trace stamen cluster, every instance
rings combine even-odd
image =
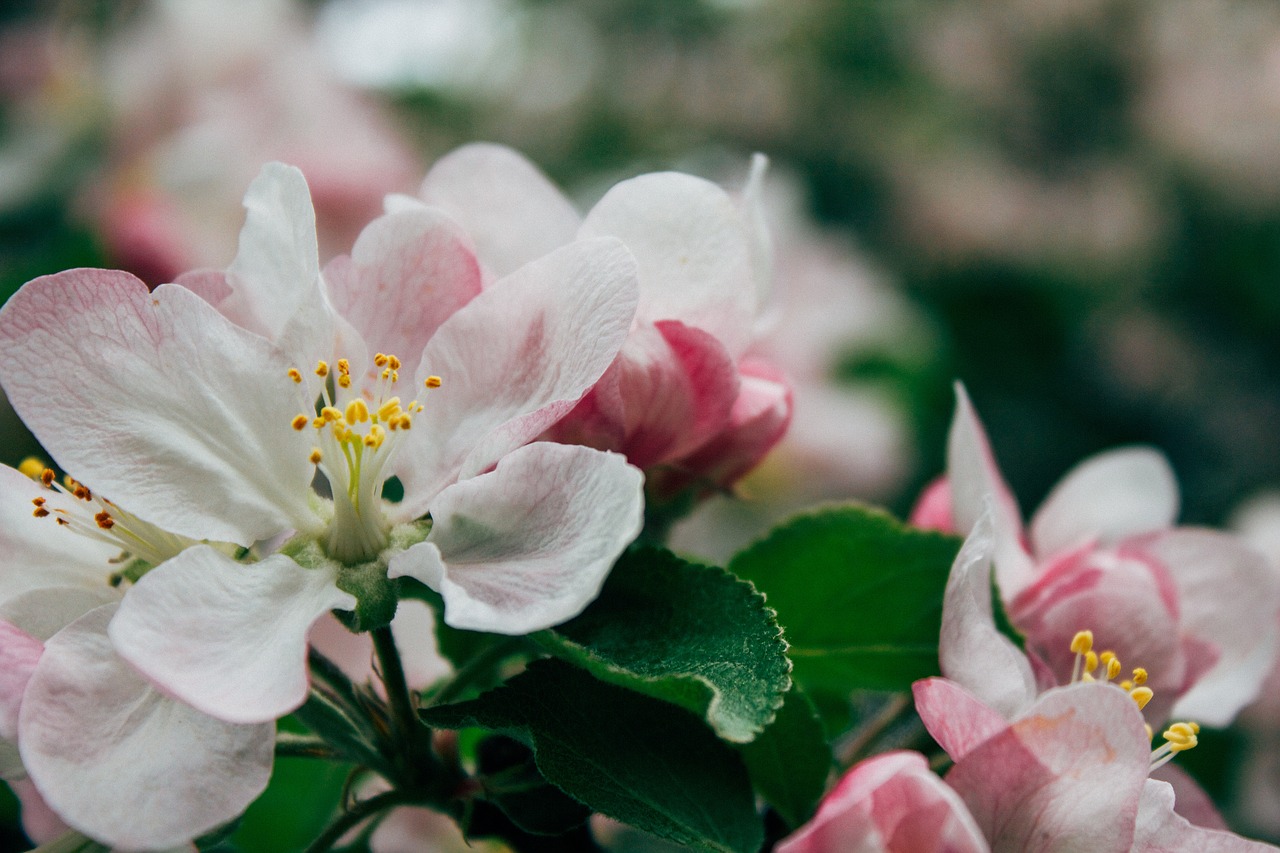
[[[1109,650],[1098,653],[1093,652],[1093,633],[1089,630],[1080,630],[1072,639],[1070,649],[1076,656],[1070,683],[1099,681],[1103,683],[1111,682],[1120,675],[1123,668],[1115,653]],[[1198,743],[1199,725],[1193,721],[1173,723],[1161,734],[1166,743],[1152,751],[1150,769],[1155,770],[1171,760],[1175,754],[1195,747]],[[1132,697],[1140,709],[1144,709],[1155,695],[1150,687],[1144,685],[1149,676],[1146,669],[1139,667],[1132,670],[1132,677],[1115,684]],[[1149,740],[1154,735],[1149,723],[1146,727]]]

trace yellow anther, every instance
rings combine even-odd
[[[1198,743],[1197,735],[1200,727],[1194,723],[1179,722],[1173,724],[1161,734],[1166,739],[1166,745],[1171,752],[1175,753],[1194,748]]]
[[[344,373],[338,377],[337,383],[340,387],[345,389],[350,387],[351,383],[351,379],[349,374]]]
[[[111,529],[115,523],[111,516],[106,511],[98,512],[94,517],[98,527],[105,530]]]
[[[349,374],[350,370],[349,360],[345,358],[340,358],[337,363],[340,374]]]
[[[399,358],[394,355],[388,355],[388,361],[389,365],[393,371],[398,371],[401,366],[401,362]]]
[[[309,459],[312,464],[319,464],[322,460],[322,454],[321,449],[317,447],[313,447],[309,456]]]
[[[1123,690],[1127,691],[1131,691],[1134,687],[1134,683],[1130,680],[1123,680],[1119,685]]]
[[[1099,661],[1098,655],[1092,651],[1086,651],[1084,657],[1084,671],[1087,675],[1098,669]]]
[[[368,407],[362,399],[356,398],[347,405],[345,416],[346,422],[350,425],[360,422],[364,422],[369,420],[369,414]]]
[[[398,383],[399,376],[397,371],[393,370],[390,379],[392,384]]]
[[[392,375],[392,370],[388,367],[389,368],[384,368],[381,374],[381,378],[384,380],[388,380]]]
[[[399,429],[406,430],[411,428],[412,416],[406,413],[398,416],[394,423]]]
[[[41,472],[40,479],[44,487],[51,487],[56,477],[55,473],[51,468],[46,468]]]
[[[68,484],[72,489],[73,494],[78,500],[89,501],[92,499],[92,494],[88,488],[77,482],[70,480]]]
[[[432,389],[441,387],[442,383],[441,377],[434,375],[430,375],[423,381],[426,388]]]
[[[318,376],[323,378],[329,376],[329,365],[323,360],[319,360],[315,369],[315,374]]]
[[[1153,737],[1153,732],[1152,728],[1150,724],[1144,723],[1144,727],[1148,741],[1150,741]]]
[[[298,414],[291,423],[293,429],[300,431],[305,428],[310,419],[306,414]]]
[[[363,442],[365,446],[376,449],[380,447],[384,442],[386,433],[380,425],[374,424],[370,429],[369,433],[364,437]]]
[[[322,417],[317,417],[312,420],[312,426],[317,430],[322,428],[326,425],[327,421]]]
[[[1111,680],[1119,676],[1122,670],[1122,666],[1119,660],[1113,656],[1106,664],[1106,679]]]
[[[1133,670],[1133,682],[1137,685],[1142,685],[1148,680],[1148,673],[1144,668],[1138,667]]]
[[[38,507],[43,507],[46,503],[46,498],[39,496],[32,499],[32,504]]]
[[[42,506],[37,506],[32,513],[34,517],[38,518],[42,518],[47,517],[50,513],[50,511]]]
[[[1076,654],[1086,654],[1091,651],[1093,643],[1093,633],[1089,630],[1082,630],[1075,635],[1070,646],[1070,651]]]
[[[327,423],[335,423],[343,420],[343,413],[335,407],[330,406],[326,406],[321,409],[320,419]]]
[[[288,371],[288,376],[296,383],[300,384],[303,380],[302,374],[300,372],[297,368],[290,368]]]
[[[401,412],[401,401],[399,397],[392,397],[382,403],[377,410],[377,417],[384,421],[391,420]]]
[[[1150,687],[1140,686],[1132,689],[1129,694],[1137,704],[1139,709],[1143,709],[1149,702],[1153,698],[1154,694]]]
[[[374,359],[374,364],[380,368],[386,367],[389,361],[388,356],[382,353],[376,353]]]
[[[35,457],[28,457],[19,464],[18,468],[19,472],[31,479],[40,479],[45,469],[44,463]]]

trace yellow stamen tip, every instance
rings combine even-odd
[[[1084,669],[1085,673],[1091,673],[1098,668],[1099,662],[1097,654],[1091,651],[1087,651],[1085,654]]]
[[[56,477],[55,473],[51,468],[46,468],[41,472],[40,479],[44,487],[51,487]]]
[[[390,367],[394,370],[398,370],[401,366],[401,362],[399,358],[394,355],[389,355],[388,360]]]
[[[380,368],[385,367],[388,363],[388,356],[382,353],[376,353],[374,359],[374,364]]]
[[[357,398],[351,401],[347,406],[345,416],[348,424],[354,424],[360,422],[364,422],[369,420],[369,411],[367,406],[362,399]]]
[[[1144,668],[1138,667],[1133,670],[1133,682],[1138,685],[1144,684],[1148,678],[1148,673]]]
[[[1107,664],[1107,679],[1110,680],[1118,677],[1121,672],[1122,668],[1120,661],[1113,657]]]
[[[286,374],[296,383],[300,384],[303,380],[301,373],[297,368],[290,368]]]
[[[44,463],[35,457],[28,457],[19,464],[18,469],[20,473],[34,480],[40,479],[46,467]]]
[[[1153,691],[1149,687],[1141,686],[1131,690],[1129,694],[1137,704],[1139,709],[1143,709],[1147,705],[1154,695]]]
[[[441,387],[442,383],[441,377],[434,375],[430,375],[423,381],[426,388],[434,389]]]
[[[329,372],[329,366],[326,361],[321,360],[317,362],[315,370],[316,375],[323,378],[328,376]]]
[[[312,464],[319,464],[322,460],[322,453],[319,447],[313,448],[310,454],[309,459]]]
[[[310,419],[306,414],[298,414],[293,420],[291,424],[294,430],[300,431],[305,428]]]
[[[1085,654],[1091,651],[1093,643],[1093,633],[1089,630],[1082,630],[1075,635],[1070,646],[1070,651],[1076,654]]]
[[[330,406],[326,406],[321,409],[320,417],[324,422],[333,423],[343,420],[343,413],[335,407]]]
[[[349,388],[351,384],[351,380],[349,375],[345,373],[339,376],[338,381],[339,386],[343,388]]]

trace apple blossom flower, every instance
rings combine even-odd
[[[1234,535],[1203,529],[1174,526],[1179,499],[1173,473],[1163,455],[1151,448],[1122,448],[1084,460],[1053,489],[1024,532],[1017,503],[1000,474],[988,439],[963,388],[957,385],[957,408],[949,436],[947,480],[928,491],[913,516],[915,523],[970,533],[987,500],[993,500],[995,577],[1010,620],[1026,638],[1028,651],[1059,684],[1066,681],[1075,657],[1069,652],[1072,636],[1085,625],[1098,632],[1122,659],[1150,661],[1150,684],[1157,696],[1151,713],[1158,718],[1170,712],[1223,726],[1258,693],[1263,676],[1275,661],[1280,636],[1274,615],[1280,605],[1280,579],[1267,568],[1264,557]]]
[[[781,437],[791,417],[789,384],[772,365],[745,355],[769,284],[771,260],[767,237],[754,205],[765,161],[757,159],[743,205],[711,182],[676,172],[646,174],[615,185],[583,218],[533,164],[511,150],[494,145],[468,145],[440,159],[425,177],[418,200],[393,199],[391,209],[402,209],[420,202],[442,209],[456,219],[473,239],[487,276],[501,275],[558,247],[602,237],[620,238],[637,260],[640,292],[636,320],[617,358],[588,394],[548,433],[554,440],[623,452],[632,463],[650,473],[649,492],[668,495],[691,485],[727,487],[748,472]]]
[[[1199,727],[1193,722],[1174,722],[1163,732],[1164,744],[1153,751],[1141,708],[1153,697],[1140,667],[1131,678],[1117,684],[1122,667],[1112,653],[1094,654],[1091,632],[1079,631],[1070,648],[1080,661],[1071,684],[1039,692],[1029,660],[994,625],[990,592],[992,558],[998,554],[993,512],[980,516],[955,561],[945,595],[939,654],[944,677],[920,680],[913,686],[916,708],[931,735],[956,763],[944,781],[960,795],[994,851],[1056,850],[1125,851],[1257,851],[1277,849],[1227,832],[1204,796],[1185,795],[1187,808],[1175,811],[1175,784],[1150,774],[1170,772],[1167,763],[1174,754],[1197,746]],[[1179,789],[1195,792],[1194,783],[1184,774],[1171,776]]]
[[[825,796],[816,814],[808,823],[778,844],[776,853],[841,853],[858,850],[867,853],[989,853],[989,846],[960,797],[929,769],[925,757],[916,752],[892,751],[869,758],[851,768],[832,791]]]
[[[476,294],[477,268],[453,226],[437,212],[407,211],[379,218],[363,232],[351,255],[319,270],[313,216],[305,182],[297,170],[277,164],[266,167],[245,196],[248,215],[237,257],[225,274],[201,273],[151,291],[128,273],[77,269],[27,283],[0,312],[0,351],[11,366],[2,380],[13,405],[60,465],[111,498],[96,525],[163,532],[197,542],[158,564],[143,557],[109,630],[118,653],[168,694],[229,723],[275,720],[306,697],[305,639],[312,622],[332,609],[353,610],[367,628],[388,622],[395,610],[394,577],[412,576],[441,592],[449,625],[520,635],[574,616],[595,596],[613,560],[640,529],[642,475],[614,453],[531,441],[573,406],[615,357],[635,313],[635,263],[616,239],[583,240],[522,267]],[[404,485],[404,499],[395,504],[380,497],[392,475]],[[320,498],[311,486],[317,470],[325,475],[333,498]],[[401,370],[422,400],[400,391]]]

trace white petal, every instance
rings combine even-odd
[[[1178,588],[1181,632],[1216,647],[1220,658],[1174,705],[1173,712],[1177,719],[1190,718],[1207,725],[1224,726],[1230,723],[1236,713],[1259,694],[1263,680],[1277,659],[1278,644],[1276,615],[1280,610],[1280,579],[1270,570],[1265,557],[1237,537],[1224,533],[1201,529],[1179,528],[1157,537],[1149,548],[1168,570]]]
[[[994,623],[991,581],[991,568],[995,544],[991,516],[990,512],[978,519],[956,558],[945,591],[939,646],[941,672],[1008,719],[1028,706],[1036,697],[1035,681],[1028,659],[1011,641],[999,632]]]
[[[991,508],[996,576],[1004,600],[1009,601],[1029,582],[1033,574],[1033,564],[1021,544],[1022,523],[1017,503],[1001,475],[984,429],[962,384],[956,383],[956,408],[949,434],[947,455],[952,504],[952,515],[956,530],[963,535],[969,532],[982,514]]]
[[[0,310],[0,357],[7,365],[4,386],[15,409],[65,471],[129,511],[171,532],[247,545],[288,528],[315,524],[307,499],[313,473],[306,437],[288,426],[303,404],[282,354],[261,337],[234,326],[190,290],[166,284],[149,293],[142,282],[124,272],[75,270],[29,282]]]
[[[748,223],[731,197],[715,184],[690,175],[670,172],[643,175],[615,185],[589,212],[579,232],[579,238],[610,236],[620,238],[638,261],[641,291],[637,318],[653,322],[674,319],[702,329],[718,337],[733,356],[741,355],[749,343],[756,302],[756,285],[753,269],[754,245]]]
[[[210,547],[197,545],[149,572],[128,592],[109,631],[117,651],[162,690],[217,718],[236,723],[265,722],[287,714],[305,701],[309,683],[306,664],[306,638],[311,625],[331,608],[354,609],[356,599],[334,586],[334,576],[323,570],[302,568],[285,556],[275,555],[254,564],[239,564]]]
[[[220,722],[158,693],[114,654],[105,630],[116,606],[109,605],[89,613],[50,640],[28,686],[20,722],[20,744],[24,764],[49,805],[71,826],[98,840],[128,850],[174,847],[235,817],[264,789],[270,774],[275,733],[273,725],[239,726]]]
[[[426,393],[425,410],[416,416],[395,465],[405,487],[405,500],[397,509],[405,518],[421,515],[432,497],[454,480],[487,470],[507,452],[534,439],[566,413],[600,377],[621,348],[635,313],[635,262],[615,239],[577,242],[524,267],[483,292],[448,319],[429,342],[416,375],[419,388],[428,374],[440,375],[443,385]]]
[[[571,241],[581,218],[555,186],[534,166],[521,155],[511,149],[492,144],[471,144],[455,150],[436,162],[424,180],[420,194],[428,204],[442,209],[458,221],[472,238],[485,265],[497,276],[501,277]]]
[[[572,618],[594,599],[615,559],[640,531],[643,511],[642,475],[617,454],[541,442],[521,448],[505,457],[493,472],[457,484],[442,492],[431,507],[433,527],[427,540],[392,559],[389,576],[411,575],[436,590],[445,598],[445,623],[459,628],[517,635],[539,630]]]
[[[82,586],[106,589],[108,578],[114,569],[107,561],[121,553],[119,548],[77,535],[58,526],[52,517],[34,518],[32,499],[41,497],[48,498],[53,494],[34,481],[12,468],[0,465],[0,551],[5,557],[6,569],[0,573],[0,601],[5,601],[26,591],[53,586]]]
[[[1174,473],[1164,455],[1150,448],[1124,448],[1096,455],[1079,464],[1057,484],[1033,517],[1030,528],[1033,553],[1043,560],[1092,538],[1104,545],[1110,545],[1130,536],[1171,527],[1177,517],[1179,497]]]
[[[227,271],[227,282],[233,291],[220,307],[229,317],[272,340],[277,340],[304,301],[315,299],[318,294],[319,263],[315,219],[308,187],[300,169],[279,163],[267,163],[245,193],[246,221],[240,233],[238,253]]]

